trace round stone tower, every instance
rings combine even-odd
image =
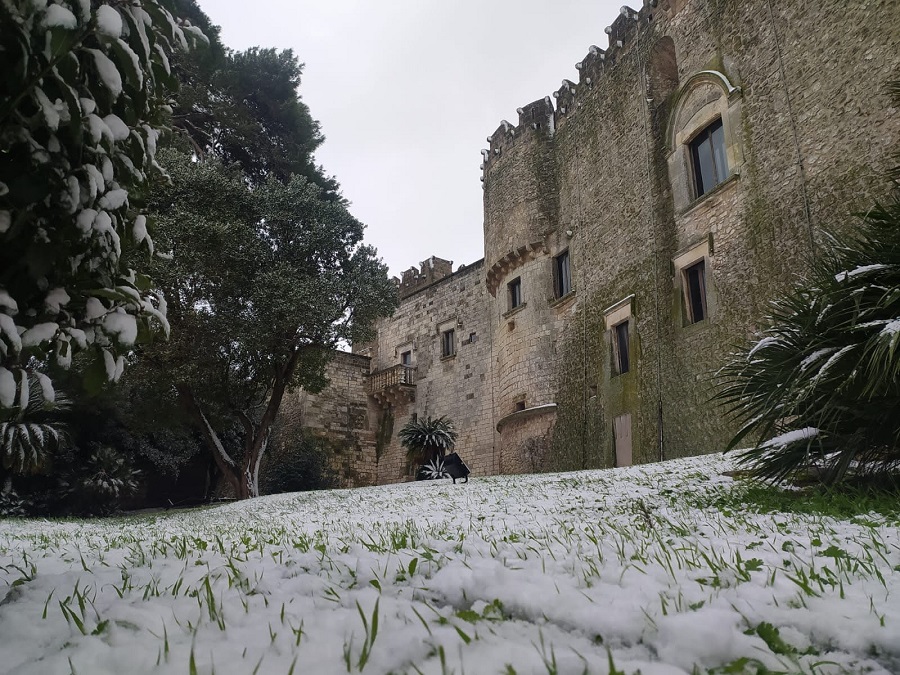
[[[490,147],[484,152],[484,225],[486,284],[491,296],[494,331],[494,406],[500,440],[499,471],[503,473],[531,472],[542,469],[556,415],[554,369],[555,304],[564,301],[571,288],[567,249],[558,242],[558,189],[553,155],[554,111],[552,101],[547,97],[519,109],[519,122],[515,127],[504,120],[489,139]]]

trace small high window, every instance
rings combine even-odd
[[[690,143],[690,150],[694,176],[695,189],[697,198],[702,196],[727,179],[729,173],[725,147],[724,129],[721,119],[717,120],[702,130]]]
[[[522,305],[522,295],[521,278],[516,278],[508,284],[509,309],[512,310]]]
[[[442,357],[449,357],[455,355],[455,329],[449,329],[441,332],[441,353]]]
[[[412,351],[403,351],[400,356],[400,363],[405,366],[412,366]]]
[[[705,271],[705,260],[700,261],[682,270],[687,323],[692,324],[702,321],[707,317],[707,305]]]
[[[618,324],[613,327],[613,351],[614,363],[616,374],[620,375],[629,372],[630,368],[629,349],[629,335],[628,326],[629,322],[627,320]]]
[[[568,294],[572,290],[571,279],[570,256],[568,251],[565,251],[554,258],[554,292],[556,298],[560,298]]]

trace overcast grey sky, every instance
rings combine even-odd
[[[316,158],[340,182],[353,214],[367,225],[366,241],[376,247],[394,276],[432,255],[453,260],[455,265],[472,263],[483,256],[480,150],[502,119],[517,123],[516,108],[543,97],[558,89],[563,78],[578,81],[574,64],[586,55],[591,44],[607,48],[605,29],[617,16],[622,0],[381,0],[198,0],[202,8],[222,30],[223,43],[236,50],[256,46],[293,49],[305,66],[300,93],[327,137]]]

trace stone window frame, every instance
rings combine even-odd
[[[518,276],[509,282],[508,281],[507,286],[508,312],[521,308],[526,304],[523,299],[522,284],[522,276]]]
[[[687,143],[690,153],[693,195],[697,199],[715,190],[718,186],[727,181],[731,174],[727,159],[727,152],[725,152],[724,167],[719,167],[717,147],[725,151],[724,132],[724,124],[721,117],[717,117],[709,124],[697,131]],[[700,153],[702,148],[708,141],[711,154],[714,184],[704,189],[701,167]],[[722,146],[717,146],[715,142],[715,133],[718,129],[722,129]]]
[[[397,356],[399,364],[403,364],[403,356],[406,352],[410,354],[410,363],[405,365],[415,366],[415,358],[416,350],[413,342],[409,341],[399,345],[395,349],[395,355]]]
[[[716,296],[712,273],[711,257],[713,253],[712,236],[711,235],[679,252],[673,259],[673,269],[674,275],[673,284],[676,295],[675,305],[677,313],[675,325],[683,329],[691,329],[695,327],[708,325],[714,317],[716,312]],[[703,289],[704,295],[704,315],[702,319],[695,321],[691,319],[689,293],[687,272],[700,263],[704,265]]]
[[[516,396],[513,400],[513,412],[521,412],[527,410],[527,397],[524,393]]]
[[[624,376],[633,371],[631,355],[633,351],[632,346],[632,341],[634,337],[633,324],[633,303],[635,296],[631,294],[607,308],[603,311],[605,328],[610,344],[610,372],[612,377]],[[627,339],[627,353],[626,357],[629,367],[623,372],[620,366],[621,362],[617,337],[617,329],[624,324],[628,332]]]
[[[705,70],[696,73],[686,80],[676,94],[668,123],[667,134],[668,153],[667,158],[669,175],[676,214],[682,214],[700,201],[733,182],[740,174],[744,161],[744,155],[741,140],[741,119],[742,89],[733,84],[724,73],[716,70]],[[727,177],[702,195],[697,194],[691,143],[705,130],[718,121],[722,122],[728,171]],[[714,100],[709,92],[705,101],[700,98],[704,88],[708,93],[710,89],[720,91]]]
[[[440,360],[454,359],[457,353],[456,336],[456,329],[462,324],[456,319],[449,319],[438,324],[437,330]]]
[[[553,302],[559,301],[571,295],[575,290],[573,282],[572,265],[572,258],[570,249],[567,247],[552,256],[551,263],[552,264]],[[566,273],[565,278],[566,284],[563,283],[563,276],[561,273],[560,261],[564,256],[566,259]]]

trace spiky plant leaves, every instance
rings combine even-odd
[[[900,362],[900,182],[900,164],[887,173],[894,186],[890,200],[865,214],[859,227],[849,237],[829,239],[822,255],[813,262],[810,272],[789,294],[774,302],[762,339],[750,348],[739,351],[720,372],[725,383],[717,398],[742,425],[727,449],[733,449],[749,438],[756,444],[739,457],[758,477],[777,481],[815,470],[830,484],[852,475],[894,475],[900,468]],[[900,104],[900,81],[891,81],[885,89],[896,104]]]
[[[19,390],[27,396],[27,401],[18,400],[16,407],[0,409],[0,460],[3,468],[14,473],[39,473],[46,468],[51,457],[67,441],[63,425],[59,420],[59,413],[67,407],[69,403],[57,393],[53,402],[47,401],[46,394],[40,385],[40,377],[32,374],[24,374],[26,385]]]
[[[841,240],[832,238],[827,252],[813,262],[810,274],[785,296],[774,302],[761,341],[735,355],[721,372],[725,383],[718,398],[742,425],[729,446],[729,450],[752,438],[754,445],[739,457],[758,477],[776,481],[815,471],[828,483],[837,482],[851,474],[884,474],[900,469],[900,355],[900,198],[896,194],[891,201],[866,213],[857,232]]]
[[[449,478],[450,474],[446,470],[444,463],[441,459],[435,458],[421,467],[419,474],[423,479],[430,480],[435,480],[445,478]]]
[[[443,457],[446,451],[452,449],[455,445],[457,434],[451,421],[444,416],[434,419],[429,416],[423,421],[412,417],[397,434],[403,447],[407,448],[407,455],[410,460],[422,463],[438,457]]]

